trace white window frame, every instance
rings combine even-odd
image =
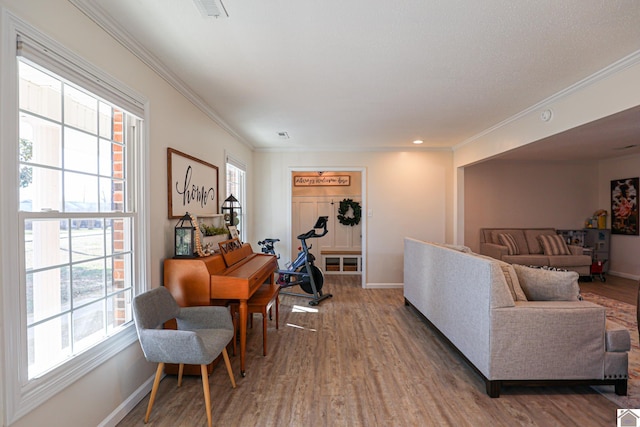
[[[113,90],[121,96],[129,97],[130,102],[138,103],[142,110],[143,127],[140,142],[130,154],[130,160],[136,164],[134,176],[135,190],[130,201],[135,207],[133,245],[135,249],[133,286],[135,294],[146,290],[150,271],[150,253],[148,249],[149,223],[149,157],[147,140],[149,119],[146,99],[12,14],[2,7],[0,14],[2,32],[0,38],[0,180],[2,191],[0,195],[0,232],[3,237],[0,242],[2,305],[4,326],[0,336],[3,350],[4,378],[0,393],[5,403],[4,423],[8,426],[135,342],[137,338],[133,322],[122,328],[120,332],[85,351],[40,377],[27,381],[26,345],[22,321],[24,314],[25,297],[14,284],[21,282],[20,255],[16,249],[23,236],[19,234],[17,157],[18,159],[18,79],[16,42],[18,35],[27,37],[46,47],[84,76],[93,79],[96,85]]]
[[[226,153],[225,160],[225,200],[229,195],[229,186],[227,181],[228,171],[228,166],[231,165],[238,169],[242,170],[244,178],[241,184],[242,188],[242,195],[234,194],[239,203],[242,208],[242,216],[243,226],[240,230],[241,234],[240,239],[245,242],[247,238],[247,226],[248,222],[246,204],[247,194],[247,169],[246,165],[237,159]]]

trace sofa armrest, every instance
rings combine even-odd
[[[504,380],[527,379],[537,380],[570,379],[592,379],[603,378],[603,371],[605,352],[605,307],[585,301],[529,301],[516,302],[516,306],[511,308],[499,308],[492,310],[491,357],[491,369],[490,380]]]
[[[508,250],[506,246],[496,244],[492,243],[480,243],[480,254],[489,256],[496,259],[501,260],[503,256],[508,254]]]
[[[627,352],[631,350],[631,346],[629,330],[625,327],[607,319],[606,326],[605,347],[608,352]]]
[[[567,245],[568,248],[571,253],[571,255],[584,255],[584,249],[582,246],[572,245]]]

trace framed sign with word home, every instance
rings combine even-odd
[[[196,216],[214,215],[218,213],[218,167],[171,148],[167,148],[168,197],[168,215],[170,219],[181,218],[187,212]]]

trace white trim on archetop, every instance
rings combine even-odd
[[[116,21],[109,17],[99,5],[92,2],[77,0],[68,0],[77,8],[107,33],[121,44],[168,83],[207,116],[233,137],[253,150],[255,147],[241,136],[230,126],[196,93],[175,74],[170,70],[155,56],[146,49],[134,38]]]
[[[639,50],[613,63],[591,75],[558,92],[518,113],[512,116],[452,147],[454,152],[455,151],[473,142],[530,114],[537,111],[542,110],[555,103],[579,91],[611,76],[618,73],[623,70],[636,65],[640,63],[640,50]]]

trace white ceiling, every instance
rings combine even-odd
[[[603,118],[552,136],[500,155],[499,160],[542,161],[587,161],[614,158],[640,154],[640,106]]]
[[[203,18],[192,0],[70,0],[179,88],[234,135],[257,150],[282,149],[362,150],[411,149],[413,139],[422,139],[429,148],[450,148],[529,108],[640,49],[640,7],[635,0],[604,1],[600,0],[405,0],[393,2],[378,0],[223,0],[229,18]],[[288,132],[290,139],[279,138],[278,132]]]

